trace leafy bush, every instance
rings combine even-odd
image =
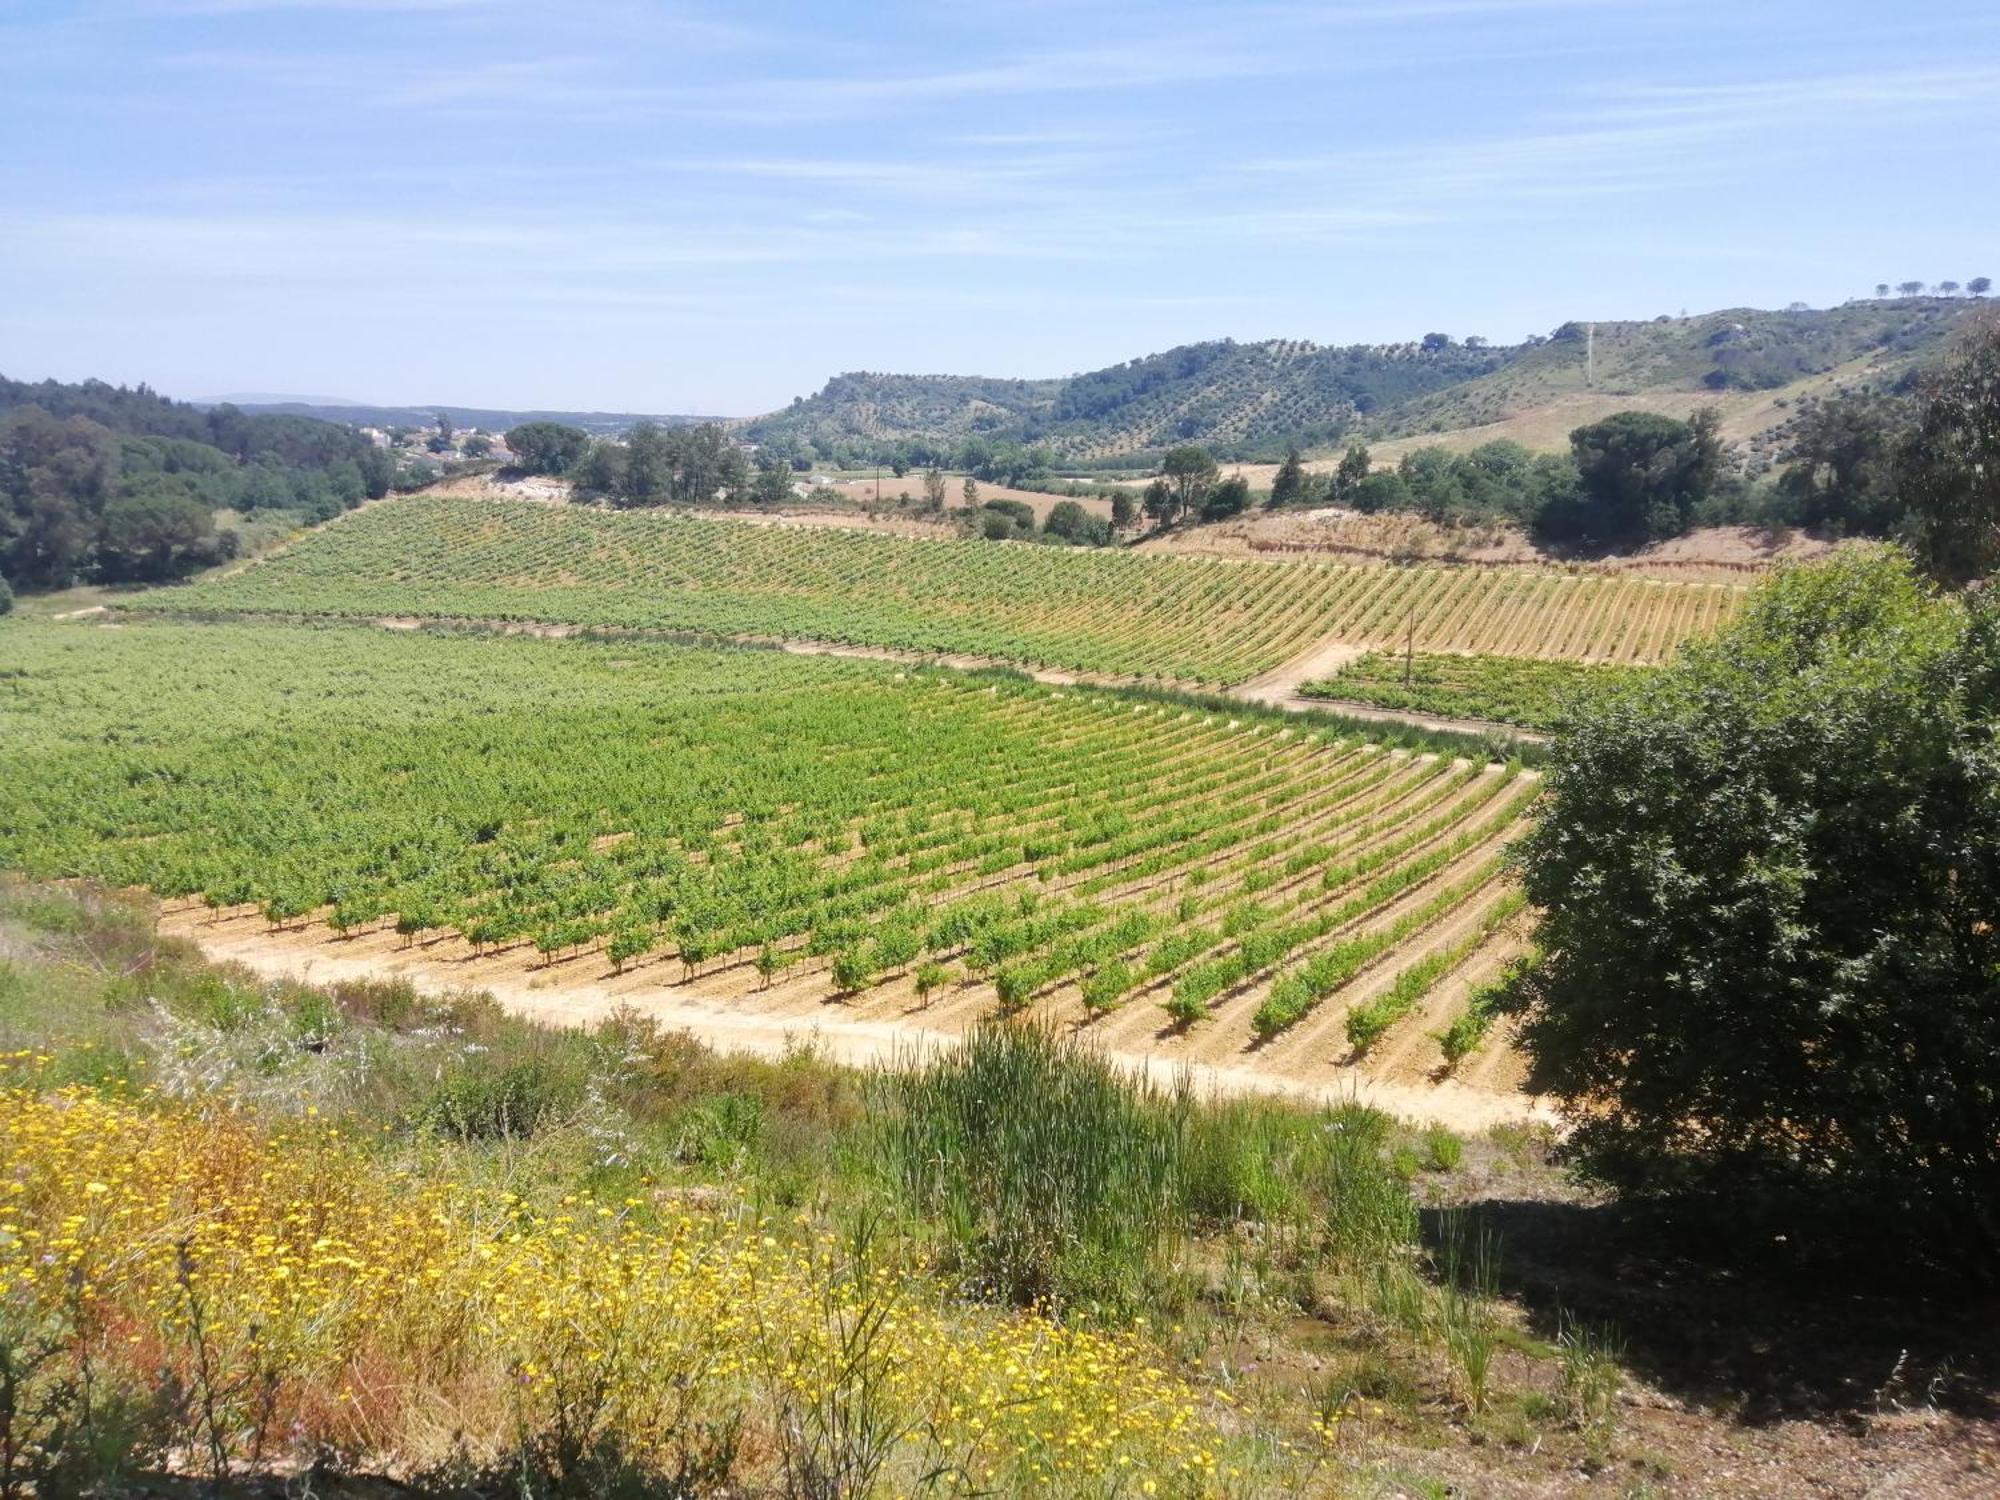
[[[2000,612],[1991,596],[1935,596],[1918,584],[1905,554],[1875,547],[1779,575],[1736,626],[1657,675],[1582,706],[1551,761],[1544,814],[1519,850],[1527,897],[1545,910],[1539,959],[1511,989],[1506,1004],[1522,1014],[1535,1088],[1562,1098],[1576,1123],[1572,1149],[1590,1173],[1636,1194],[1695,1187],[1741,1205],[1846,1205],[1920,1254],[1990,1275],[2000,1246],[2000,929]]]
[[[440,1079],[424,1113],[432,1127],[460,1138],[488,1140],[526,1137],[573,1112],[582,1098],[583,1082],[579,1072],[548,1056],[529,1056],[497,1068],[476,1055],[458,1062]]]

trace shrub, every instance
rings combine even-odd
[[[1745,1208],[1846,1207],[1924,1256],[1990,1275],[2000,1246],[2000,1100],[1992,1070],[2000,1033],[2000,612],[1990,597],[1939,597],[1921,587],[1903,553],[1875,547],[1779,575],[1734,627],[1655,677],[1581,706],[1551,765],[1544,813],[1519,850],[1527,898],[1544,909],[1540,959],[1509,989],[1505,1004],[1520,1013],[1536,1089],[1561,1098],[1576,1123],[1572,1151],[1591,1175],[1635,1194],[1694,1188]]]
[[[1018,1304],[1083,1300],[1120,1305],[1137,1301],[1146,1268],[1176,1223],[1177,1136],[1163,1103],[1082,1044],[1033,1027],[988,1023],[976,1028],[960,1047],[918,1067],[882,1078],[889,1108],[886,1157],[896,1186],[913,1208],[948,1225],[952,1250],[968,1281],[978,1292]]]
[[[927,1007],[932,995],[946,986],[950,980],[950,971],[943,963],[933,960],[920,964],[914,974],[914,986],[921,1003]]]
[[[496,1069],[477,1056],[461,1060],[443,1075],[423,1112],[430,1126],[444,1133],[470,1139],[525,1138],[575,1110],[583,1093],[581,1076],[546,1056],[531,1056]]]
[[[1393,1260],[1417,1241],[1417,1212],[1405,1184],[1389,1167],[1385,1158],[1387,1123],[1383,1117],[1359,1108],[1337,1110],[1326,1128],[1324,1187],[1327,1208],[1323,1229],[1326,1248],[1335,1259],[1357,1269]]]
[[[1425,1132],[1423,1138],[1424,1155],[1423,1164],[1426,1169],[1435,1172],[1450,1172],[1456,1170],[1463,1160],[1463,1143],[1455,1134],[1441,1127],[1433,1127]]]
[[[835,956],[831,972],[836,989],[844,993],[851,993],[867,987],[873,980],[875,973],[871,950],[864,947],[845,950]]]

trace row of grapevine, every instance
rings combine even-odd
[[[854,993],[908,981],[1009,1010],[1080,998],[1096,1013],[1146,1011],[1184,1026],[1272,1004],[1294,973],[1312,974],[1315,1002],[1396,955],[1435,923],[1489,897],[1497,855],[1536,789],[1514,770],[1389,751],[1365,739],[1029,683],[855,661],[639,642],[402,635],[360,628],[146,622],[118,629],[49,622],[10,628],[0,689],[0,863],[43,876],[85,876],[285,924],[321,919],[337,932],[639,974],[670,986],[754,971],[762,981]]]
[[[1336,676],[1301,685],[1302,696],[1463,719],[1475,719],[1550,730],[1558,721],[1567,705],[1580,694],[1628,683],[1646,674],[1647,668],[1482,655],[1415,654],[1375,651],[1341,667]]]
[[[1407,568],[1261,562],[904,538],[849,530],[776,526],[655,512],[622,513],[512,502],[416,497],[369,507],[232,578],[139,599],[137,608],[555,622],[589,626],[810,640],[992,658],[1049,668],[1197,683],[1235,683],[1280,664],[1323,640],[1559,659],[1653,663],[1734,613],[1745,591],[1737,586],[1505,569]]]

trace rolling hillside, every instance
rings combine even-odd
[[[866,446],[913,444],[952,449],[970,439],[1044,446],[1060,461],[1084,463],[1155,453],[1178,442],[1200,442],[1234,459],[1276,455],[1289,443],[1321,448],[1350,433],[1388,440],[1485,428],[1541,446],[1562,446],[1570,426],[1566,411],[1652,404],[1678,415],[1708,399],[1742,411],[1750,426],[1736,435],[1748,443],[1784,422],[1784,395],[1892,382],[1935,354],[1984,303],[1968,299],[1911,298],[1857,302],[1827,310],[1726,310],[1691,317],[1596,324],[1593,341],[1582,322],[1567,324],[1545,339],[1503,348],[1423,345],[1325,347],[1302,341],[1192,344],[1093,372],[1056,379],[1019,380],[858,372],[836,376],[818,393],[745,425],[753,441]]]
[[[1517,347],[1501,368],[1386,412],[1374,428],[1388,438],[1493,424],[1576,396],[1589,400],[1633,396],[1714,396],[1771,391],[1833,374],[1851,383],[1894,380],[1937,351],[1981,304],[1959,299],[1915,298],[1851,303],[1834,309],[1773,312],[1738,308],[1682,319],[1597,323],[1593,342],[1582,323],[1567,324],[1546,342]]]
[[[1248,451],[1296,436],[1305,441],[1328,440],[1361,417],[1496,371],[1510,358],[1510,351],[1452,346],[1428,351],[1418,345],[1328,348],[1301,341],[1242,343],[1228,340],[1185,346],[1101,370],[1060,379],[1007,381],[972,377],[853,373],[836,376],[819,394],[748,424],[748,435],[759,442],[785,438],[836,443],[921,442],[954,445],[970,438],[1044,445],[1065,460],[1113,458],[1193,441]]]

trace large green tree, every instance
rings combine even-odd
[[[736,502],[749,494],[752,472],[744,452],[718,424],[702,424],[668,430],[665,437],[670,474],[668,487],[670,496],[677,503],[700,506],[713,505],[719,501]]]
[[[1273,509],[1302,503],[1306,498],[1308,481],[1298,449],[1292,446],[1274,476],[1268,504]]]
[[[1580,707],[1554,749],[1543,815],[1517,851],[1528,897],[1543,910],[1539,958],[1512,989],[1536,1089],[1556,1096],[1574,1122],[1573,1149],[1590,1173],[1635,1193],[1693,1186],[1758,1202],[1796,1202],[1785,1190],[1868,1208],[1876,1223],[1899,1226],[1929,1255],[1994,1267],[2000,1254],[2000,609],[1988,594],[1931,594],[1901,550],[1875,546],[1780,575],[1718,639],[1688,647],[1676,665]]]
[[[1541,516],[1544,529],[1605,542],[1644,542],[1679,535],[1692,525],[1695,508],[1715,490],[1723,475],[1725,454],[1715,411],[1706,408],[1684,422],[1655,413],[1628,410],[1573,431],[1571,441],[1581,489],[1575,506],[1549,506]]]
[[[762,508],[775,508],[790,504],[795,498],[792,473],[789,463],[767,455],[759,457],[750,491],[750,502]]]
[[[1780,491],[1792,501],[1800,523],[1844,533],[1885,535],[1904,512],[1898,457],[1911,416],[1907,400],[1878,395],[1849,394],[1816,403],[1799,418],[1790,465],[1779,481]]]
[[[1372,471],[1372,460],[1366,445],[1356,442],[1348,446],[1330,481],[1329,497],[1335,504],[1352,506],[1357,491]]]
[[[119,471],[119,449],[110,431],[84,417],[59,418],[31,405],[0,419],[0,569],[13,581],[33,587],[65,587],[90,569],[104,504],[114,491]]]
[[[1212,485],[1202,505],[1200,516],[1205,521],[1217,521],[1230,518],[1242,513],[1249,507],[1250,493],[1248,481],[1244,476],[1238,474]]]
[[[583,456],[591,443],[588,434],[579,428],[551,421],[533,421],[517,425],[506,432],[504,442],[520,467],[531,473],[553,476],[565,475]]]
[[[1901,462],[1905,495],[1929,569],[1950,584],[1988,577],[2000,570],[2000,321],[1988,321],[1955,356],[1926,378],[1921,386],[1918,417]]]
[[[104,506],[100,543],[100,572],[109,579],[159,581],[178,577],[193,568],[210,565],[235,554],[234,532],[216,533],[213,510],[170,476],[150,476],[145,483],[133,485]]]
[[[1159,518],[1166,525],[1197,513],[1217,481],[1219,470],[1215,460],[1206,449],[1197,445],[1185,445],[1169,449],[1162,457],[1159,479],[1164,482],[1164,506]]]
[[[571,477],[577,490],[609,494],[619,506],[638,507],[671,503],[697,506],[744,502],[754,499],[752,469],[743,450],[720,427],[712,424],[666,429],[648,420],[635,423],[621,452],[597,444],[575,463]]]
[[[647,506],[662,503],[669,498],[672,479],[672,463],[665,434],[658,425],[649,421],[640,421],[630,430],[625,447],[621,478],[616,497],[619,503],[626,506]]]

